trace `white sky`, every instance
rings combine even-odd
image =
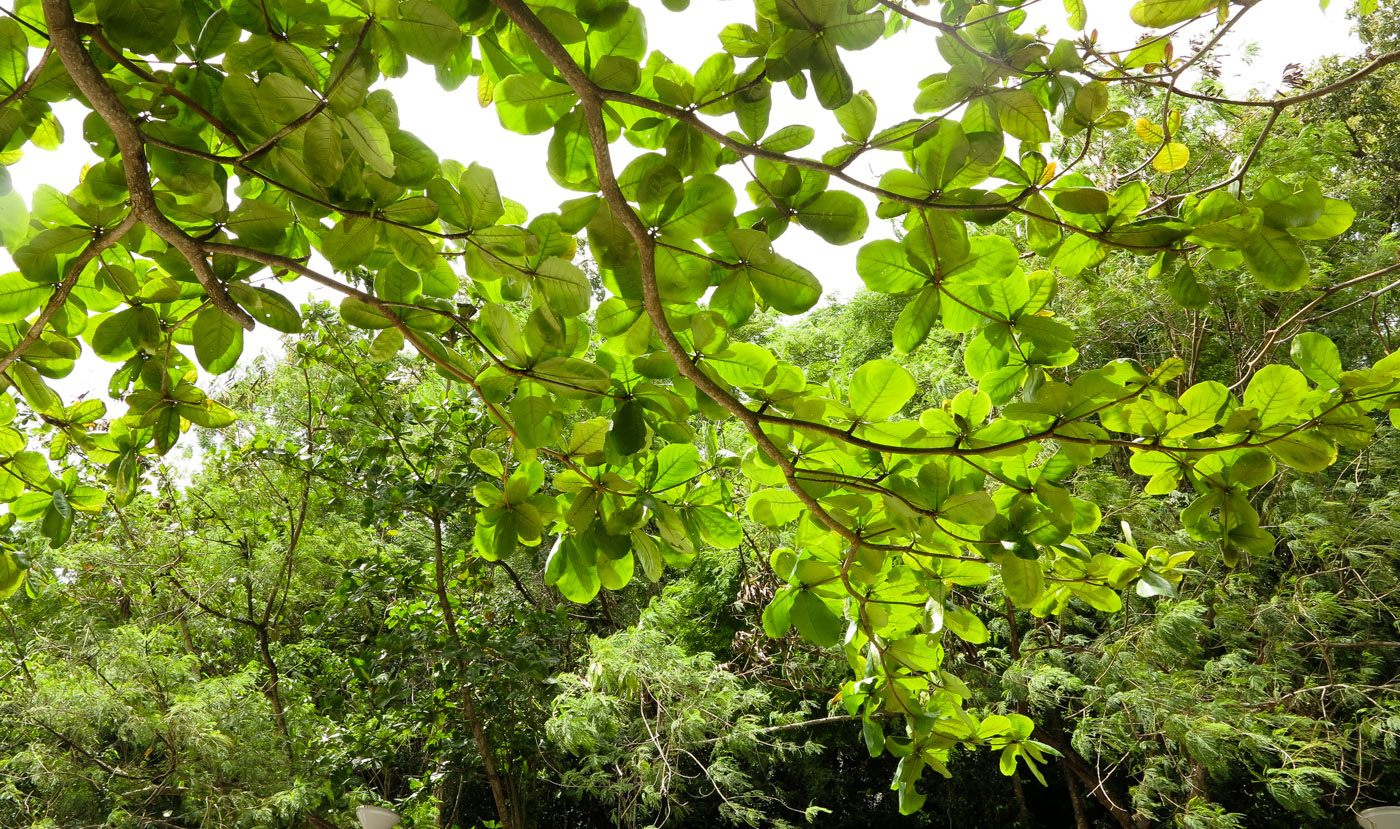
[[[519,136],[502,129],[493,110],[478,107],[474,77],[454,93],[444,93],[437,85],[430,68],[415,63],[406,77],[385,82],[398,101],[402,128],[415,134],[445,158],[478,162],[493,169],[504,195],[524,204],[532,214],[554,210],[560,201],[580,195],[562,190],[550,178],[544,166],[549,135]],[[1330,12],[1321,12],[1318,0],[1270,0],[1247,14],[1217,49],[1225,64],[1224,83],[1234,95],[1254,88],[1275,89],[1286,64],[1297,62],[1305,66],[1326,55],[1355,53],[1360,49],[1345,13],[1349,2],[1334,0]],[[936,50],[932,31],[918,27],[862,52],[842,53],[857,89],[868,89],[881,106],[880,123],[883,127],[914,115],[909,109],[921,78],[946,68]],[[649,47],[694,70],[706,57],[720,50],[718,32],[730,21],[752,22],[752,6],[740,0],[694,0],[686,13],[672,13],[653,0],[644,3],[649,31]],[[97,160],[81,138],[80,120],[87,110],[71,102],[56,107],[69,136],[59,149],[49,153],[29,147],[25,159],[9,168],[15,188],[27,197],[42,182],[66,191],[77,184],[82,166]],[[849,296],[862,286],[853,266],[859,243],[836,249],[795,225],[776,244],[778,251],[815,272],[829,295]],[[817,156],[840,141],[835,121],[811,100],[796,103],[777,91],[770,129],[801,122],[818,129],[816,141],[804,152]],[[1100,43],[1109,49],[1130,46],[1144,31],[1128,19],[1129,0],[1090,0],[1088,29],[1098,29]],[[69,402],[81,395],[103,396],[113,367],[91,358],[81,362],[70,377],[54,385]],[[1046,26],[1051,37],[1071,37],[1060,0],[1039,0],[1028,9],[1032,23]],[[245,344],[245,356],[280,351],[275,333],[261,327]],[[851,173],[876,180],[880,171],[863,161]],[[748,204],[741,180],[731,175],[742,211]],[[872,239],[888,233],[874,217],[871,199]],[[306,299],[294,282],[283,289],[297,302]],[[618,146],[617,168],[626,163],[631,148]],[[1259,47],[1251,61],[1241,59],[1248,43]],[[0,272],[12,267],[4,250],[0,248]],[[1186,37],[1177,37],[1178,53],[1186,51]],[[719,123],[724,130],[734,129],[732,123]]]

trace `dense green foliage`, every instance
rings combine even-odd
[[[69,194],[45,186],[27,202],[0,178],[0,237],[18,270],[0,277],[0,500],[8,504],[0,577],[15,668],[4,676],[0,820],[22,826],[339,826],[357,802],[389,800],[416,825],[553,825],[911,821],[1204,826],[1330,824],[1396,782],[1394,506],[1400,355],[1391,342],[1396,164],[1395,15],[1361,2],[1366,58],[1324,62],[1290,95],[1221,96],[1213,47],[1254,4],[1141,0],[1129,16],[1157,33],[1122,51],[1029,28],[1019,2],[910,7],[882,0],[759,0],[716,35],[722,51],[690,69],[649,48],[643,10],[623,0],[257,0],[19,0],[0,20],[0,162],[64,140],[50,104],[74,99],[90,110],[80,133],[101,159]],[[481,163],[445,160],[404,129],[380,78],[403,75],[411,59],[432,64],[445,90],[475,78],[476,98],[517,134],[549,134],[547,170],[578,197],[530,218]],[[859,93],[842,55],[912,36],[930,40],[945,64],[906,102]],[[823,306],[822,247],[853,244],[865,294]],[[124,413],[87,394],[67,405],[55,389],[89,354],[117,365],[106,391]],[[770,124],[775,99],[812,100],[806,113],[842,139],[808,157],[816,129]],[[243,336],[260,324],[286,334],[286,362],[248,365]],[[296,305],[277,288],[299,278],[341,295],[337,306]],[[163,463],[197,426],[199,458]],[[1070,30],[1088,28],[1083,3],[1067,0]],[[1030,793],[1044,783],[1065,793],[1046,805]]]

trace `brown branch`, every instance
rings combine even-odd
[[[610,143],[603,114],[604,91],[594,84],[565,48],[522,0],[493,0],[494,4],[537,46],[579,97],[597,164],[599,181],[606,203],[627,229],[637,246],[642,282],[644,307],[655,332],[678,367],[679,373],[694,384],[699,392],[705,394],[737,418],[750,434],[759,448],[782,471],[788,487],[817,520],[851,543],[853,548],[863,540],[859,534],[830,515],[818,500],[800,486],[793,461],[763,429],[760,417],[698,367],[669,325],[661,298],[655,270],[655,240],[646,226],[628,203],[620,188],[612,165]]]
[[[273,147],[282,139],[308,123],[324,110],[329,103],[329,97],[335,92],[354,65],[353,62],[374,22],[374,18],[369,18],[363,25],[348,58],[317,103],[309,111],[283,127],[258,145],[242,153],[237,160],[240,165],[257,157]]]
[[[1318,641],[1298,643],[1292,646],[1299,648],[1340,649],[1387,648],[1400,648],[1400,642],[1385,640],[1362,640],[1358,641]]]
[[[1333,295],[1350,287],[1400,271],[1400,263],[1392,265],[1336,284],[1326,289],[1283,322],[1266,333],[1264,342],[1254,356],[1249,360],[1241,377],[1231,388],[1238,388],[1246,382],[1255,369],[1274,347],[1282,333],[1296,322],[1301,327],[1311,320],[1304,319],[1307,314]],[[1395,286],[1387,286],[1375,292],[1369,292],[1361,301],[1381,294]],[[1350,304],[1325,315],[1329,315],[1350,306]]]
[[[66,301],[87,265],[115,243],[134,227],[138,219],[133,212],[128,214],[110,230],[98,230],[93,239],[70,264],[68,271],[28,329],[12,349],[0,359],[0,373],[4,372],[36,342],[40,339],[47,324]]]
[[[124,56],[121,51],[107,40],[99,27],[91,26],[86,29],[98,47],[116,62],[141,79],[153,84],[159,84],[165,92],[178,100],[230,140],[240,151],[244,147],[235,132],[224,122],[196,101],[175,87],[163,81],[150,71]]]
[[[134,119],[108,84],[84,47],[80,27],[74,19],[68,0],[43,0],[43,9],[52,44],[73,81],[93,109],[111,129],[119,150],[129,192],[132,211],[138,219],[185,258],[216,307],[250,331],[256,326],[252,317],[234,302],[218,278],[197,242],[161,212],[155,200],[144,144],[145,140]]]
[[[744,736],[763,735],[831,724],[862,720],[862,715],[836,715],[816,719],[777,725],[763,728],[750,732],[744,732]],[[696,745],[710,745],[732,738],[734,734],[727,734],[722,736],[710,738],[700,741]],[[869,718],[873,720],[880,720],[894,718],[895,714],[891,712],[877,712]]]
[[[32,89],[55,49],[51,42],[45,49],[35,66],[16,88],[2,100],[0,100],[0,109],[21,98]]]
[[[483,762],[483,767],[500,820],[511,829],[519,829],[513,826],[512,811],[496,765],[494,751],[489,742],[476,707],[471,687],[466,678],[462,644],[456,624],[454,613],[446,585],[446,569],[443,552],[442,515],[434,510],[432,517],[434,536],[434,587],[443,612],[444,625],[463,675],[459,678],[462,704]]]

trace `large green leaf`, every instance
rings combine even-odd
[[[803,637],[820,647],[832,647],[840,642],[842,627],[842,620],[827,605],[822,599],[810,591],[804,590],[798,592],[793,602],[789,615],[792,623]]]
[[[1334,389],[1339,386],[1343,370],[1343,366],[1338,348],[1332,341],[1323,335],[1313,332],[1303,332],[1294,337],[1290,349],[1290,357],[1307,378],[1323,389]]]
[[[1281,291],[1295,291],[1307,285],[1310,274],[1310,267],[1306,256],[1296,241],[1285,231],[1264,225],[1249,244],[1243,248],[1244,261],[1249,269],[1266,289]]]
[[[163,51],[172,45],[181,23],[180,4],[177,0],[96,0],[95,7],[98,21],[108,35],[110,39],[135,52],[152,53]]]
[[[377,173],[387,178],[392,177],[395,171],[395,161],[388,133],[375,115],[365,107],[350,113],[341,121],[350,142],[362,159]]]
[[[857,419],[867,422],[882,421],[900,411],[917,390],[917,384],[912,374],[902,366],[892,361],[880,359],[869,362],[857,369],[851,381],[850,404]]]
[[[693,444],[671,444],[664,447],[657,453],[655,477],[647,487],[653,492],[661,493],[690,481],[699,475],[701,467],[698,449]]]
[[[21,566],[14,554],[7,551],[0,551],[0,600],[6,599],[17,591],[23,584],[29,568]]]
[[[200,312],[193,322],[193,339],[196,356],[202,366],[213,374],[224,374],[236,365],[243,349],[243,329],[234,319],[219,309],[210,308]]]
[[[47,285],[34,283],[17,272],[0,276],[0,323],[9,324],[18,322],[26,318],[40,307],[51,292],[51,288]]]
[[[396,17],[384,21],[383,26],[394,34],[407,54],[430,64],[445,62],[456,48],[461,36],[456,22],[446,11],[428,0],[402,0],[397,4]]]
[[[854,195],[843,191],[826,191],[798,209],[795,219],[799,224],[815,233],[829,243],[839,245],[849,244],[863,237],[868,227],[869,219],[864,203]]]
[[[1026,90],[1015,89],[995,91],[991,96],[996,103],[997,118],[1005,132],[1022,141],[1030,143],[1042,143],[1050,140],[1050,134],[1048,120],[1044,109],[1036,98]]]
[[[1261,423],[1265,429],[1284,420],[1300,418],[1304,413],[1297,408],[1309,391],[1305,377],[1296,369],[1281,365],[1271,365],[1265,367],[1255,374],[1246,388],[1243,400],[1244,405],[1258,410]]]
[[[903,246],[899,242],[891,240],[879,240],[862,246],[857,255],[856,270],[868,289],[889,294],[903,294],[928,284],[929,277],[910,263]]]
[[[1151,28],[1165,28],[1192,19],[1217,6],[1219,0],[1140,0],[1132,8],[1130,14],[1133,21],[1139,25]]]
[[[528,134],[541,133],[553,126],[562,116],[572,108],[577,99],[568,85],[546,79],[534,73],[509,76],[497,87],[495,94],[497,112],[502,125],[513,131]]]

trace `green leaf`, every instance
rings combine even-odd
[[[824,108],[829,110],[838,108],[848,102],[853,93],[852,80],[839,55],[836,43],[830,38],[816,38],[810,49],[809,68],[813,87],[818,101]]]
[[[303,329],[302,320],[298,309],[291,301],[281,294],[266,288],[254,287],[242,282],[229,283],[228,289],[230,294],[256,321],[282,333],[301,333]]]
[[[1289,227],[1289,233],[1298,239],[1309,240],[1322,240],[1338,236],[1350,228],[1355,218],[1355,210],[1347,201],[1324,197],[1322,214],[1316,223],[1302,227]]]
[[[231,424],[236,421],[237,417],[233,411],[211,400],[207,399],[198,404],[181,403],[175,407],[176,412],[184,419],[204,428],[220,428]]]
[[[243,329],[236,321],[219,309],[210,308],[198,313],[193,325],[193,337],[196,356],[201,366],[214,375],[225,373],[236,365],[243,349]]]
[[[1139,25],[1150,28],[1165,28],[1195,18],[1217,6],[1219,0],[1141,0],[1132,7],[1130,14],[1133,21]]]
[[[94,328],[89,339],[95,353],[106,360],[118,362],[128,359],[144,346],[155,343],[159,338],[159,320],[151,309],[139,306],[130,307],[109,316]]]
[[[892,361],[880,359],[868,362],[857,369],[852,379],[849,395],[851,407],[856,418],[864,422],[875,422],[882,421],[899,412],[917,391],[917,384],[912,374],[902,366]]]
[[[616,409],[613,416],[613,425],[607,436],[607,444],[620,455],[632,455],[646,446],[647,428],[641,403],[636,400],[628,400]]]
[[[837,109],[834,114],[844,133],[846,140],[856,143],[863,143],[868,140],[876,124],[877,110],[875,102],[868,92],[862,91],[853,95],[849,101]]]
[[[355,327],[374,330],[388,328],[394,324],[392,320],[367,303],[355,297],[345,297],[341,302],[339,309],[341,317],[349,324]]]
[[[371,361],[378,363],[383,363],[392,360],[403,348],[405,341],[405,337],[398,329],[388,328],[381,331],[375,338],[368,351],[368,356]]]
[[[1076,30],[1083,30],[1087,21],[1087,12],[1085,0],[1064,0],[1064,5],[1065,9],[1068,14],[1068,23],[1070,27]]]
[[[1298,244],[1287,231],[1266,226],[1261,227],[1257,235],[1243,250],[1245,264],[1266,289],[1280,291],[1295,291],[1307,285],[1310,274],[1310,267],[1306,256]]]
[[[803,637],[819,647],[833,647],[841,641],[842,621],[827,605],[822,599],[810,591],[802,590],[795,596],[789,615],[792,623]]]
[[[1190,238],[1205,244],[1235,248],[1242,247],[1250,242],[1258,228],[1262,217],[1262,211],[1244,206],[1232,195],[1224,190],[1216,190],[1209,194],[1198,204],[1187,209],[1184,219],[1194,226]]]
[[[747,509],[751,518],[758,523],[774,529],[784,526],[800,517],[805,508],[797,494],[785,489],[763,489],[750,496],[747,505]]]
[[[1329,338],[1314,332],[1304,332],[1294,337],[1290,349],[1290,357],[1307,378],[1325,390],[1339,388],[1343,368],[1338,348]]]
[[[573,536],[560,536],[546,563],[546,581],[556,587],[567,600],[580,604],[589,602],[597,595],[602,586],[597,569],[597,555],[580,549],[581,542]]]
[[[539,289],[548,305],[559,314],[566,317],[573,317],[588,310],[591,295],[587,277],[579,267],[561,257],[550,257],[540,264],[535,273],[534,283]]]
[[[1326,205],[1319,184],[1309,177],[1298,184],[1290,184],[1277,177],[1272,177],[1264,182],[1247,201],[1250,206],[1261,209],[1265,225],[1283,230],[1308,227],[1321,221]]]
[[[163,51],[171,46],[180,27],[180,3],[176,0],[96,0],[95,7],[98,21],[110,39],[120,47],[136,52],[148,54]]]
[[[24,28],[18,21],[10,18],[2,18],[0,22],[0,94],[8,94],[20,86],[25,76],[28,64],[27,56],[29,41]]]
[[[519,394],[511,402],[510,411],[515,423],[516,432],[521,444],[527,448],[536,449],[551,445],[557,440],[561,433],[562,427],[559,419],[555,415],[555,406],[551,397],[541,394]]]
[[[1222,384],[1215,381],[1205,381],[1196,384],[1181,395],[1179,401],[1185,412],[1180,414],[1172,413],[1167,416],[1165,435],[1169,437],[1182,437],[1197,434],[1218,424],[1224,416],[1230,401],[1230,391]]]
[[[701,175],[685,183],[682,199],[674,212],[662,227],[663,234],[677,239],[687,241],[716,233],[732,222],[737,199],[732,187],[728,182],[716,175]]]
[[[1167,289],[1169,296],[1178,304],[1185,308],[1192,309],[1205,308],[1212,296],[1196,277],[1195,272],[1188,263],[1183,263],[1176,273]]]
[[[893,332],[893,344],[896,350],[906,354],[914,351],[925,341],[937,319],[939,308],[940,290],[935,286],[930,285],[919,292],[911,301],[907,303],[897,319]]]
[[[411,303],[421,295],[422,280],[419,275],[396,262],[381,270],[374,278],[375,294],[383,301],[396,303]]]
[[[1102,190],[1090,187],[1076,187],[1059,190],[1053,197],[1054,204],[1060,208],[1069,212],[1084,215],[1100,215],[1108,212],[1113,203],[1109,194]]]
[[[567,357],[554,357],[537,364],[532,371],[535,378],[551,387],[551,391],[564,397],[587,398],[605,392],[611,381],[610,375],[599,366],[579,359]]]
[[[590,137],[581,109],[575,108],[556,122],[548,147],[547,162],[548,172],[561,187],[588,192],[598,190],[596,162]]]
[[[745,270],[753,286],[768,305],[783,314],[801,314],[811,309],[820,298],[822,291],[821,283],[811,272],[788,260],[776,255],[768,255],[761,261],[750,261]]]
[[[333,119],[323,112],[312,119],[302,130],[303,142],[302,153],[308,175],[315,183],[325,186],[333,185],[339,178],[342,172],[345,158],[340,133]]]
[[[888,294],[901,294],[909,292],[928,284],[930,277],[912,265],[900,242],[886,239],[872,242],[861,247],[857,255],[856,270],[868,289]]]
[[[1042,143],[1050,140],[1049,124],[1045,111],[1035,96],[1024,90],[1013,89],[994,92],[991,96],[996,104],[997,117],[1004,131],[1023,142]]]
[[[377,223],[370,219],[355,217],[346,217],[323,235],[319,249],[335,269],[342,271],[352,271],[366,260],[374,252],[378,231]]]
[[[52,289],[49,285],[32,282],[19,273],[11,273],[0,277],[0,323],[11,324],[22,321],[44,304]]]
[[[524,134],[538,134],[550,128],[573,107],[577,99],[570,86],[546,79],[535,73],[510,75],[496,87],[495,96],[497,113],[502,125],[512,131]]]
[[[791,125],[780,129],[765,137],[758,145],[773,152],[790,153],[805,147],[811,143],[815,136],[815,130],[809,126],[801,125]]]
[[[693,444],[668,444],[657,453],[655,478],[647,487],[650,492],[660,493],[688,482],[697,477],[701,469],[698,449]]]
[[[1243,398],[1244,405],[1258,410],[1261,423],[1264,428],[1304,414],[1297,408],[1310,389],[1304,375],[1294,368],[1276,364],[1264,367],[1251,378]]]
[[[1004,279],[1014,271],[1019,260],[1019,255],[1012,241],[1000,236],[975,236],[969,240],[968,254],[962,260],[951,263],[940,263],[940,274],[943,280],[951,284],[984,285],[995,283]]]
[[[383,20],[384,27],[394,34],[405,53],[431,65],[445,62],[454,52],[461,37],[456,21],[442,9],[426,0],[402,0],[397,5],[397,18]]]
[[[0,551],[0,600],[7,599],[17,591],[23,584],[29,568],[22,566],[14,554],[7,551]]]
[[[395,172],[395,161],[388,133],[375,115],[367,109],[362,107],[350,113],[341,120],[347,136],[355,150],[373,171],[386,178],[391,178]]]
[[[1174,598],[1176,594],[1176,588],[1162,575],[1144,567],[1139,573],[1136,591],[1138,595],[1147,598],[1154,596],[1160,596]]]
[[[1268,451],[1285,464],[1301,472],[1319,472],[1334,463],[1337,457],[1337,449],[1334,443],[1317,430],[1291,433],[1270,441],[1267,446]]]
[[[797,222],[829,243],[836,245],[844,245],[862,239],[868,227],[869,219],[864,203],[854,195],[843,191],[826,191],[801,207],[795,217]]]
[[[1044,593],[1044,581],[1040,563],[1035,559],[1029,559],[1007,554],[1000,562],[1004,592],[1017,608],[1028,608]]]

